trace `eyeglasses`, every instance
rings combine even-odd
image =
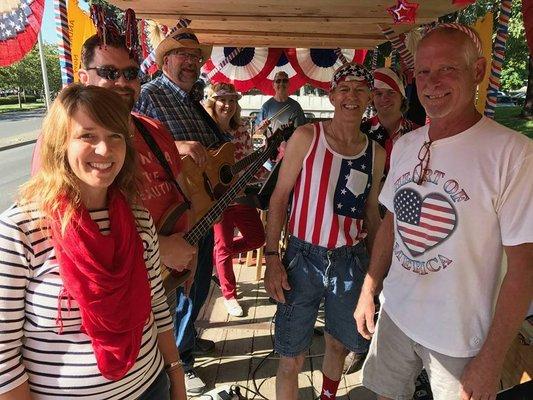
[[[186,52],[174,51],[175,52],[170,53],[175,55],[182,60],[182,61],[187,59],[188,60],[194,63],[203,62],[203,57],[196,54]]]
[[[289,79],[287,78],[281,78],[280,79],[276,79],[273,81],[277,84],[282,83],[288,83],[289,81]]]
[[[139,77],[140,67],[130,67],[122,69],[118,69],[113,67],[103,66],[105,67],[95,67],[87,68],[87,70],[96,70],[97,75],[107,80],[115,81],[121,77],[119,76],[123,76],[127,81],[131,81],[136,79]]]
[[[424,181],[428,168],[430,160],[430,147],[433,141],[429,140],[423,144],[419,151],[418,155],[419,163],[415,167],[413,173],[413,180],[417,185],[421,185]]]

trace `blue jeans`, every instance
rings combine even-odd
[[[159,374],[155,380],[149,387],[137,400],[170,400],[170,384],[168,376],[166,372],[163,369]]]
[[[357,303],[368,264],[368,256],[364,245],[360,243],[354,246],[344,246],[333,250],[311,244],[291,236],[283,261],[291,289],[284,292],[286,303],[278,303],[275,324],[275,349],[278,354],[287,357],[295,357],[301,354],[311,346],[313,331],[321,301],[324,300],[325,312],[325,331],[339,341],[349,350],[359,354],[364,353],[368,350],[369,341],[365,339],[358,333],[353,314]]]
[[[183,287],[177,288],[177,301],[174,332],[181,359],[183,362],[185,371],[192,369],[194,365],[194,358],[192,351],[194,347],[197,334],[194,324],[202,307],[206,300],[209,292],[213,267],[213,258],[214,238],[213,231],[211,228],[208,233],[198,242],[198,254],[197,267],[193,283],[188,297],[184,295]]]

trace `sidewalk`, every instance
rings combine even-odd
[[[28,144],[35,143],[40,133],[39,129],[32,131],[12,136],[6,137],[0,137],[0,151],[10,149],[16,147],[22,146]]]

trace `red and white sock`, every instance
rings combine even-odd
[[[323,383],[322,390],[320,398],[320,400],[332,400],[336,399],[336,394],[340,381],[341,380],[335,381],[329,378],[325,375],[323,373]]]

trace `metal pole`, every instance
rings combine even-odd
[[[45,96],[45,100],[47,111],[49,110],[50,104],[50,94],[47,70],[42,43],[41,34],[39,31],[38,38],[38,45],[41,65],[43,81],[44,85]]]

